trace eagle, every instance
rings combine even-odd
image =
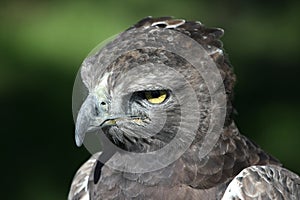
[[[75,122],[75,139],[77,146],[84,145],[93,155],[78,170],[73,179],[68,197],[69,200],[132,199],[185,199],[189,200],[214,199],[300,199],[300,179],[298,175],[283,167],[280,161],[263,150],[252,141],[240,133],[233,119],[234,109],[232,104],[234,83],[236,78],[226,53],[220,40],[224,33],[223,29],[207,27],[198,21],[188,21],[171,17],[162,17],[158,18],[146,17],[109,41],[94,50],[83,62],[76,79],[73,91],[73,111]]]

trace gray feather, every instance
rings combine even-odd
[[[299,176],[283,168],[278,160],[262,150],[261,148],[244,136],[240,134],[232,118],[233,109],[232,102],[235,77],[220,40],[225,32],[219,28],[208,28],[199,22],[189,21],[167,17],[155,18],[147,17],[122,33],[114,40],[84,61],[81,70],[82,83],[88,90],[90,95],[98,95],[99,104],[95,103],[89,109],[102,110],[105,114],[79,112],[85,115],[78,120],[87,118],[86,123],[92,121],[94,129],[103,125],[97,123],[97,119],[107,116],[114,116],[115,121],[110,121],[114,126],[107,126],[102,128],[104,134],[114,144],[124,151],[140,153],[151,152],[159,149],[173,140],[180,124],[184,135],[176,142],[176,148],[180,149],[191,137],[188,133],[196,116],[191,116],[184,121],[180,118],[182,110],[179,102],[187,105],[188,112],[192,113],[195,108],[188,100],[190,96],[186,91],[190,86],[195,92],[195,97],[199,103],[199,126],[194,139],[185,152],[175,161],[163,168],[147,172],[137,173],[119,170],[106,165],[101,168],[101,175],[99,181],[93,181],[96,160],[100,154],[95,155],[82,166],[75,175],[69,194],[69,200],[82,199],[192,199],[246,199],[255,198],[299,199]],[[140,33],[139,28],[151,32],[171,29],[191,38],[204,48],[217,67],[223,79],[221,83],[216,82],[213,93],[216,96],[221,93],[221,85],[225,87],[226,116],[225,123],[220,136],[216,137],[216,141],[207,155],[203,156],[201,151],[205,134],[209,128],[209,124],[217,120],[210,115],[218,105],[211,102],[210,92],[202,76],[198,72],[188,61],[177,55],[164,49],[162,44],[161,49],[143,48],[122,52],[129,44],[125,42],[134,34]],[[140,95],[140,91],[151,90],[157,90],[162,88],[176,91],[176,98],[170,94],[166,102],[158,107],[147,104]],[[153,168],[169,158],[165,157],[153,159],[146,163],[134,163],[133,170],[143,167],[142,164],[149,168]],[[120,160],[131,161],[123,151],[118,151],[108,159],[108,162],[119,164]],[[176,79],[172,76],[171,70],[178,72],[187,82]],[[176,34],[170,35],[168,44],[176,46],[172,40],[176,40]],[[170,70],[161,71],[163,65],[169,66]],[[204,55],[194,55],[191,51],[191,55],[200,57]],[[156,40],[154,36],[148,40]],[[134,45],[142,45],[137,41]]]

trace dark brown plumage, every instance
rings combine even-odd
[[[300,178],[288,170],[282,168],[279,161],[265,152],[253,142],[240,134],[232,118],[233,108],[232,104],[235,76],[227,56],[224,52],[220,38],[223,34],[223,30],[218,28],[209,28],[198,22],[175,19],[169,17],[155,18],[148,17],[143,19],[123,33],[120,37],[107,46],[107,51],[112,50],[114,45],[130,32],[140,28],[147,30],[171,29],[184,34],[196,41],[205,49],[216,65],[222,77],[226,95],[226,118],[221,134],[209,153],[202,158],[201,153],[201,147],[204,135],[211,120],[208,113],[212,112],[213,107],[209,102],[210,98],[207,87],[198,88],[204,82],[202,76],[197,76],[190,63],[173,53],[164,50],[142,49],[133,50],[119,57],[103,71],[98,71],[101,55],[105,55],[105,50],[99,52],[86,60],[81,70],[81,77],[90,94],[101,84],[96,77],[105,77],[109,73],[105,87],[113,100],[114,89],[120,85],[120,77],[128,72],[135,66],[139,66],[148,62],[170,66],[184,76],[196,93],[200,106],[200,116],[201,120],[195,138],[187,150],[178,159],[162,169],[141,173],[133,173],[114,169],[107,165],[97,164],[97,158],[106,155],[104,151],[94,156],[80,168],[74,178],[69,195],[69,199],[212,199],[221,199],[226,191],[224,199],[249,198],[249,190],[256,195],[255,197],[271,198],[273,194],[283,197],[299,198]],[[176,116],[179,108],[175,100],[170,99],[173,106],[163,107],[170,115],[172,120],[166,120],[165,125],[159,134],[145,139],[138,138],[135,134],[149,132],[135,129],[138,122],[138,127],[155,122],[156,118],[149,118],[156,115],[157,110],[151,112],[155,114],[150,115],[145,107],[131,107],[133,113],[142,113],[145,118],[133,119],[130,126],[121,124],[123,119],[118,122],[114,122],[113,126],[103,127],[104,134],[117,146],[127,151],[140,152],[150,152],[162,146],[174,137],[172,134],[178,124]],[[259,181],[261,177],[265,177],[265,173],[269,173],[266,179],[269,183],[254,187],[248,182],[252,180]],[[185,87],[168,76],[172,85],[179,84],[179,88]],[[241,178],[239,173],[246,173],[248,177]],[[83,138],[78,138],[78,144],[82,143]],[[82,120],[77,116],[77,124]],[[251,175],[256,173],[256,179]],[[280,190],[278,185],[286,191]],[[81,130],[78,124],[77,131]],[[122,156],[127,156],[117,151]],[[274,183],[274,187],[268,186]],[[124,88],[120,90],[125,93]]]

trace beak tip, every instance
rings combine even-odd
[[[81,138],[80,139],[76,133],[75,140],[77,147],[81,147],[83,142]]]

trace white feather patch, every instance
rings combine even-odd
[[[241,190],[242,184],[238,178],[242,178],[241,172],[240,174],[235,177],[230,183],[227,188],[222,198],[222,200],[230,200],[237,199],[244,200],[244,198],[242,194],[242,188]]]
[[[79,168],[73,179],[69,193],[68,198],[68,200],[75,200],[73,199],[80,200],[89,200],[89,193],[88,186],[90,175],[92,172],[94,166],[98,157],[100,156],[101,152],[95,154],[86,162]]]

